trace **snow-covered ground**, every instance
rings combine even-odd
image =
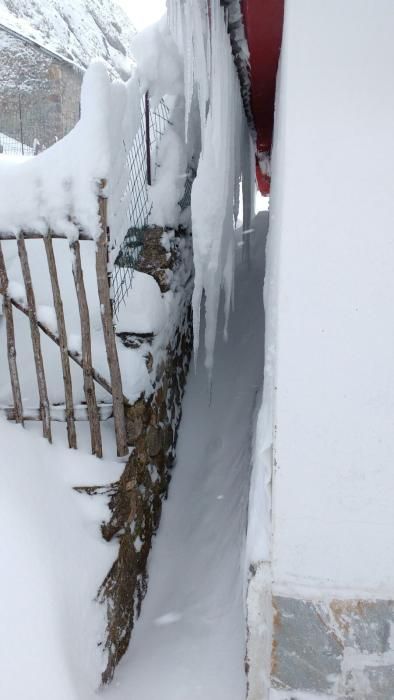
[[[113,685],[103,695],[111,700],[243,700],[245,693],[244,657],[245,651],[244,572],[243,558],[249,486],[251,450],[255,411],[261,386],[264,356],[262,295],[265,240],[268,215],[260,212],[255,221],[256,232],[252,236],[251,266],[241,260],[243,252],[239,248],[235,284],[235,310],[230,317],[228,342],[223,341],[223,307],[221,311],[215,353],[211,396],[201,351],[195,374],[191,369],[184,399],[176,462],[168,500],[164,503],[162,519],[149,562],[149,587],[130,647],[116,674]]]
[[[7,135],[0,132],[0,158],[13,158],[19,159],[25,156],[29,156],[33,155],[33,148],[23,143],[23,155],[22,152],[22,143],[19,141]]]
[[[243,261],[241,247],[236,271],[235,310],[230,318],[228,343],[222,337],[223,312],[219,324],[211,395],[201,352],[196,373],[191,372],[186,392],[175,467],[168,501],[164,504],[162,521],[149,564],[150,580],[149,589],[130,649],[120,667],[113,685],[103,692],[109,700],[243,700],[245,692],[244,661],[245,646],[244,583],[243,555],[249,482],[251,446],[256,402],[261,385],[263,361],[263,325],[262,300],[263,266],[267,213],[257,216],[250,267]],[[87,700],[94,697],[104,661],[97,643],[103,638],[104,612],[94,601],[97,589],[115,557],[115,547],[102,541],[98,525],[107,515],[104,497],[91,497],[74,492],[71,486],[106,484],[118,478],[123,465],[107,458],[100,462],[86,454],[89,437],[86,424],[77,424],[82,449],[75,453],[64,446],[64,425],[53,424],[55,446],[50,446],[39,436],[40,424],[31,424],[24,430],[0,419],[0,440],[3,456],[0,496],[0,511],[2,576],[0,583],[0,629],[7,630],[1,649],[0,697],[15,700]],[[103,423],[106,454],[114,454],[112,423]]]
[[[252,241],[250,266],[240,240],[234,241],[233,215],[238,212],[238,186],[241,174],[250,185],[252,172],[251,143],[246,129],[223,8],[216,4],[211,18],[214,40],[214,80],[209,111],[205,106],[211,88],[205,47],[200,46],[193,60],[202,88],[200,117],[204,147],[192,202],[196,281],[194,316],[197,329],[201,302],[205,296],[206,324],[201,323],[206,352],[201,351],[195,374],[191,374],[185,397],[174,478],[151,559],[149,590],[130,650],[117,674],[115,685],[105,691],[109,698],[147,700],[243,700],[245,693],[244,657],[245,653],[244,558],[252,440],[263,370],[263,272],[267,214],[258,215]],[[9,647],[1,696],[28,699],[89,700],[98,681],[102,660],[95,646],[104,622],[102,612],[90,604],[115,552],[100,540],[98,525],[105,514],[104,504],[72,492],[71,485],[112,481],[119,472],[119,464],[93,461],[89,456],[44,444],[34,424],[26,431],[0,422],[0,434],[9,462],[4,479],[5,506],[1,514],[6,552],[4,558],[12,575],[3,578],[1,594],[4,628],[16,617]],[[19,167],[0,169],[2,179],[26,208],[21,212],[2,204],[0,224],[17,232],[27,224],[41,230],[66,228],[71,237],[76,233],[69,214],[98,235],[96,181],[109,176],[111,155],[120,151],[115,136],[132,123],[128,108],[136,103],[134,85],[110,87],[99,65],[87,72],[82,95],[82,121],[64,141]],[[42,255],[32,256],[32,275],[37,281],[39,314],[51,325],[49,279],[44,280]],[[178,53],[174,65],[157,63],[189,99],[194,89],[187,76],[179,82]],[[23,390],[28,398],[35,381],[23,343],[19,342]],[[78,345],[78,321],[74,296],[70,292],[65,303],[69,331]],[[59,242],[57,256],[64,252],[63,265],[59,264],[61,283],[69,290],[73,289],[66,242]],[[21,294],[19,265],[11,244],[6,250],[15,295]],[[128,351],[120,356],[123,378],[134,381],[141,376],[138,368],[122,364],[134,356]],[[89,298],[93,333],[101,333],[99,306]],[[93,275],[94,244],[82,246],[86,260],[87,278]],[[62,396],[61,380],[50,384],[51,402]],[[94,343],[95,364],[101,368],[102,342]],[[133,400],[145,386],[129,388],[125,381],[125,392]],[[195,3],[187,16],[203,21]],[[7,396],[8,384],[1,377],[0,394]],[[17,328],[19,339],[28,337],[27,323],[23,329]],[[184,49],[193,44],[193,31],[185,37]],[[86,280],[89,294],[93,294],[94,280]],[[15,679],[17,665],[28,670]],[[21,599],[29,610],[17,613]],[[29,577],[27,594],[23,578],[27,570]],[[33,176],[46,170],[46,181]],[[60,367],[57,348],[51,348],[55,359]],[[234,249],[237,257],[233,291]],[[85,162],[86,172],[73,166]],[[236,310],[229,314],[233,294]],[[111,117],[112,133],[108,132],[108,113]],[[210,24],[205,14],[204,32]],[[245,214],[250,205],[244,196]],[[219,319],[215,316],[221,297]],[[95,158],[83,160],[85,152]],[[157,321],[155,304],[152,323]],[[44,347],[46,363],[50,351]],[[171,37],[162,36],[168,46]]]
[[[84,454],[84,450],[72,451],[65,446],[51,446],[39,435],[38,424],[28,426],[25,430],[0,419],[1,469],[0,486],[0,526],[2,535],[0,542],[1,575],[0,584],[0,627],[2,634],[0,645],[0,697],[5,700],[93,700],[103,664],[102,653],[97,645],[103,638],[105,626],[105,609],[94,602],[98,587],[116,556],[116,546],[104,542],[99,529],[101,521],[108,516],[104,497],[92,497],[73,491],[73,486],[111,483],[119,477],[122,465],[105,459],[99,462],[96,458]],[[113,427],[108,423],[103,425],[105,445],[108,452],[115,453],[113,442]],[[78,438],[82,443],[90,440],[85,425],[78,424]],[[56,444],[63,442],[58,434],[65,429],[57,423],[54,427]]]

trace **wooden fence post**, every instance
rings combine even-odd
[[[114,421],[118,456],[126,456],[128,452],[121,374],[112,317],[112,308],[108,281],[107,232],[107,199],[100,195],[99,200],[100,221],[102,230],[96,246],[96,265],[98,292],[101,311],[101,317],[112,390]]]
[[[44,237],[44,241],[48,264],[51,282],[53,299],[57,322],[58,335],[64,385],[65,395],[66,415],[68,442],[70,448],[77,449],[77,441],[74,414],[72,384],[70,365],[67,344],[67,335],[62,301],[58,278],[56,263],[50,231],[47,236]]]
[[[41,347],[40,332],[37,324],[36,305],[26,247],[22,232],[17,239],[18,250],[24,282],[28,307],[28,311],[34,358],[35,363],[40,405],[40,410],[43,426],[43,436],[52,442],[50,418],[50,411],[45,374]]]
[[[84,391],[86,400],[90,426],[92,454],[94,454],[98,457],[102,458],[102,446],[99,411],[98,411],[92,367],[91,335],[90,326],[89,312],[83,276],[81,261],[79,240],[71,242],[70,246],[73,256],[73,263],[72,267],[78,303],[81,326],[82,352],[82,360],[84,384]]]
[[[14,329],[12,305],[8,295],[8,278],[2,249],[0,241],[0,293],[3,297],[4,314],[6,323],[7,347],[8,360],[10,376],[14,405],[15,417],[15,421],[23,425],[23,408],[16,358],[15,334]]]

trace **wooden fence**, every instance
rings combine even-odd
[[[122,383],[113,322],[108,267],[108,246],[109,232],[107,222],[107,199],[100,195],[99,202],[101,233],[96,243],[96,272],[103,333],[110,378],[110,383],[93,367],[89,311],[81,261],[80,242],[94,240],[87,232],[80,232],[78,239],[70,243],[73,261],[73,274],[78,304],[81,329],[81,354],[68,348],[66,325],[53,245],[55,239],[67,239],[66,235],[49,232],[45,235],[34,233],[21,233],[17,235],[0,232],[0,293],[3,297],[3,310],[6,327],[7,353],[13,400],[13,406],[2,408],[8,419],[23,425],[25,420],[41,420],[44,437],[52,443],[51,420],[62,420],[66,422],[69,448],[78,448],[75,421],[88,418],[90,429],[92,454],[102,458],[102,443],[100,419],[108,416],[108,404],[99,405],[96,398],[96,383],[105,389],[112,398],[112,404],[118,457],[128,453],[124,409],[127,399],[123,394]],[[42,238],[48,266],[57,325],[57,334],[37,318],[36,303],[25,240]],[[13,313],[14,309],[28,317],[38,389],[39,405],[36,409],[24,411],[18,372]],[[49,404],[40,332],[45,334],[59,347],[64,387],[65,404],[63,410]],[[26,295],[26,304],[22,303],[11,296],[8,291],[9,282],[1,241],[16,240]],[[86,406],[74,406],[70,359],[82,368],[84,393]]]

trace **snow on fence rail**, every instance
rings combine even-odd
[[[69,242],[72,257],[73,275],[78,303],[81,329],[82,351],[78,353],[68,347],[65,318],[52,239],[68,238],[65,234],[48,232],[44,234],[36,233],[0,233],[0,293],[3,297],[3,307],[6,326],[7,352],[13,400],[13,407],[2,407],[6,417],[23,425],[25,420],[42,420],[44,438],[52,441],[51,421],[55,412],[56,420],[66,419],[69,448],[77,448],[75,421],[87,416],[90,427],[92,453],[102,458],[102,445],[100,420],[108,415],[108,405],[99,406],[96,399],[95,382],[105,389],[112,398],[112,412],[114,419],[118,457],[128,453],[126,433],[124,406],[128,402],[122,391],[122,383],[113,325],[108,270],[108,245],[107,200],[100,194],[99,205],[101,232],[96,241],[96,267],[97,287],[101,310],[102,325],[110,378],[110,384],[93,366],[89,312],[80,251],[80,241],[94,240],[93,235],[83,232]],[[13,314],[13,308],[27,316],[29,320],[39,398],[39,408],[24,412],[18,373]],[[38,318],[26,241],[33,238],[43,240],[51,282],[53,301],[56,318],[56,331]],[[46,377],[40,338],[40,330],[59,346],[64,386],[65,403],[63,417],[58,407],[51,407],[49,403]],[[9,290],[9,280],[1,242],[16,239],[26,295],[25,304],[13,297]],[[74,406],[70,364],[70,359],[82,368],[86,410],[86,414],[80,406]]]
[[[148,189],[156,172],[158,145],[169,122],[169,111],[163,98],[151,104],[147,93],[141,98],[140,84],[137,75],[125,83],[117,81],[112,84],[102,63],[94,61],[84,76],[81,93],[81,118],[73,130],[61,140],[35,157],[19,162],[0,159],[0,189],[4,195],[0,201],[0,295],[2,295],[12,403],[0,408],[7,417],[23,424],[25,420],[42,420],[44,437],[52,441],[51,421],[64,419],[67,425],[69,447],[76,448],[75,421],[85,418],[89,421],[93,455],[102,456],[100,420],[113,412],[118,456],[127,454],[124,404],[129,400],[124,396],[113,321],[119,307],[131,287],[132,272],[138,252],[138,236],[148,224],[151,206]],[[78,353],[67,340],[65,316],[59,282],[53,241],[67,239],[72,255],[72,275],[77,296],[82,350]],[[23,404],[16,358],[13,310],[28,317],[40,406],[27,408]],[[29,262],[30,247],[25,242],[34,239],[43,241],[53,298],[52,323],[41,317],[36,302]],[[59,347],[64,388],[64,404],[50,403],[40,336],[42,332]],[[88,301],[94,275],[97,281],[98,297],[104,341],[99,347],[105,346],[110,382],[103,375],[106,370],[99,361],[100,372],[93,366],[91,324]],[[22,274],[23,301],[13,291],[15,278],[7,273],[7,258],[1,244],[15,240]],[[95,275],[86,270],[87,284],[82,270],[80,246],[81,241],[93,241],[95,245]],[[82,367],[85,408],[81,403],[80,387],[74,386],[75,403],[69,361]],[[96,384],[113,398],[101,405],[96,400]]]

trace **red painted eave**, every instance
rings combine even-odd
[[[276,80],[282,37],[284,10],[284,0],[242,0],[242,9],[244,20],[245,31],[250,53],[250,74],[251,84],[250,105],[253,116],[256,133],[256,143],[257,159],[263,166],[256,169],[260,188],[265,195],[269,192],[269,175],[264,173],[264,165],[271,152],[273,132]]]

